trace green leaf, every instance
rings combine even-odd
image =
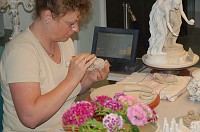
[[[72,125],[72,132],[75,132],[75,127],[76,126]]]
[[[133,125],[131,125],[131,132],[139,132],[139,130],[137,126]]]

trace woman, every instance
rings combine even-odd
[[[71,38],[74,32],[79,32],[79,21],[89,13],[91,9],[91,2],[88,0],[36,0],[36,17],[33,23],[24,31],[12,40],[10,42],[6,47],[3,54],[0,67],[1,67],[1,72],[2,94],[4,101],[4,122],[3,120],[4,131],[17,131],[21,132],[26,131],[57,131],[62,128],[61,117],[64,112],[71,106],[78,94],[83,92],[86,90],[95,82],[106,79],[109,72],[109,63],[105,60],[105,68],[96,70],[90,72],[86,70],[96,59],[96,55],[86,54],[81,54],[74,57],[74,47]]]

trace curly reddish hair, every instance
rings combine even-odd
[[[35,0],[35,5],[36,3],[35,10],[35,18],[40,17],[42,11],[46,10],[50,10],[54,15],[54,17],[62,17],[68,13],[70,11],[76,11],[80,13],[79,17],[82,18],[89,14],[91,11],[91,0]]]

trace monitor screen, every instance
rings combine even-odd
[[[138,35],[138,30],[132,29],[113,28],[105,27],[95,27],[94,32],[92,49],[92,53],[101,58],[106,59],[111,63],[122,63],[127,62],[134,63],[134,62],[136,58],[136,54]]]
[[[98,56],[102,56],[116,58],[122,58],[130,60],[131,58],[132,41],[133,39],[132,35],[124,34],[109,33],[105,33],[99,32],[98,35],[97,45],[96,54]],[[111,49],[113,50],[110,50]]]

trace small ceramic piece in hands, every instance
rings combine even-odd
[[[97,58],[91,66],[90,64],[90,68],[89,66],[88,71],[92,71],[98,69],[103,69],[105,64],[105,61],[103,59],[99,58]]]

